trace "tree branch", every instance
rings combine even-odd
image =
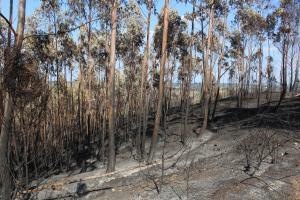
[[[226,68],[225,70],[221,75],[222,78],[223,76],[231,67]]]
[[[52,36],[64,34],[75,31],[76,30],[92,22],[97,21],[101,19],[101,17],[97,17],[99,18],[96,18],[81,24],[68,30],[62,31],[58,31],[57,33],[53,33],[52,31],[52,33],[40,34],[34,34],[25,36],[23,40],[24,40],[31,37],[35,37],[48,36]]]
[[[12,25],[6,17],[1,13],[0,12],[0,17],[2,17],[8,25],[11,30],[16,38],[17,34],[12,26]]]

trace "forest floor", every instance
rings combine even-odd
[[[174,112],[168,119],[168,127],[165,133],[165,141],[162,132],[156,153],[156,158],[152,165],[137,162],[127,148],[122,149],[117,156],[116,172],[110,173],[105,173],[105,166],[100,163],[94,163],[93,169],[85,173],[72,172],[51,177],[43,181],[33,190],[30,199],[105,199],[110,200],[133,199],[233,199],[295,199],[300,200],[300,97],[285,99],[277,111],[273,109],[276,102],[269,104],[263,104],[259,110],[255,108],[255,100],[249,100],[246,108],[227,108],[234,103],[230,100],[220,102],[218,111],[215,120],[211,123],[210,128],[199,136],[195,135],[195,130],[201,126],[200,107],[194,104],[189,119],[188,132],[189,138],[185,148],[179,141],[182,128],[180,113]]]

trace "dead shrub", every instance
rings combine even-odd
[[[244,157],[245,164],[244,167],[244,172],[250,175],[251,176],[253,176],[256,171],[259,170],[260,167],[263,162],[269,162],[270,164],[275,163],[278,157],[278,150],[280,146],[280,141],[277,133],[274,131],[264,130],[258,129],[250,132],[248,136],[238,145],[237,149]]]

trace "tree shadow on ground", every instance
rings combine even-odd
[[[300,128],[300,97],[292,97],[294,98],[285,99],[279,107],[273,102],[261,105],[259,108],[230,108],[226,109],[223,113],[215,117],[212,121],[212,123],[219,127],[229,124],[234,123],[240,123],[241,127],[245,127],[249,128],[249,127],[272,128],[280,128],[287,129],[291,130]]]

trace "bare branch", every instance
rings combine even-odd
[[[28,39],[26,38],[36,37],[47,36],[51,36],[60,35],[72,32],[92,22],[93,22],[97,21],[101,19],[101,17],[97,17],[99,18],[96,18],[81,24],[68,30],[62,31],[58,31],[57,33],[53,33],[52,31],[52,33],[40,34],[34,34],[25,36],[23,40]]]
[[[0,17],[2,17],[8,25],[11,30],[16,38],[17,34],[12,26],[12,25],[6,17],[1,13],[0,12]]]

